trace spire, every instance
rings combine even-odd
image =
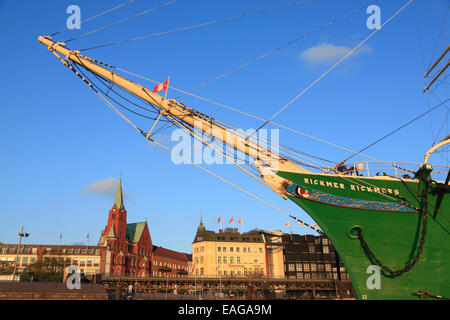
[[[114,203],[119,211],[123,206],[123,197],[122,193],[121,176],[119,182],[119,183],[116,195],[115,201]]]
[[[201,232],[205,231],[205,228],[203,224],[202,217],[201,215],[201,217],[200,224],[197,229],[197,232]]]

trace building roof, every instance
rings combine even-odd
[[[240,233],[236,232],[230,233],[227,232],[223,233],[217,233],[213,231],[207,230],[198,230],[196,234],[195,238],[193,242],[194,243],[205,241],[228,242],[238,242],[257,243],[264,242],[263,238],[262,238],[261,234],[255,233]]]
[[[110,238],[116,238],[116,234],[115,232],[114,225],[111,225],[111,227],[109,231],[107,236],[105,237]]]
[[[114,204],[115,204],[117,209],[122,209],[123,205],[123,199],[122,190],[121,179],[120,177],[118,188],[116,194],[116,196]]]
[[[147,223],[148,222],[141,222],[137,223],[131,223],[127,224],[126,236],[127,240],[131,241],[132,243],[136,243],[140,240],[144,230]]]
[[[162,257],[169,258],[186,262],[188,261],[186,254],[161,247],[157,246],[153,246],[153,256],[157,256]]]

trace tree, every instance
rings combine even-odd
[[[41,282],[62,282],[64,273],[64,263],[59,262],[57,258],[52,257],[35,263],[31,264],[25,268],[21,275],[21,279],[26,280]]]
[[[10,275],[13,273],[14,265],[13,267],[13,262],[1,261],[0,262],[0,275]]]

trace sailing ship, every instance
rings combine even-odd
[[[259,172],[259,176],[252,176],[284,198],[292,201],[308,213],[321,229],[312,227],[319,232],[324,232],[333,243],[347,270],[359,299],[417,299],[424,296],[438,298],[450,296],[450,233],[448,215],[450,207],[449,187],[450,171],[443,182],[435,180],[432,175],[437,171],[449,170],[447,166],[431,165],[428,160],[431,154],[450,143],[449,135],[427,151],[423,161],[413,169],[404,168],[416,166],[411,163],[369,161],[352,163],[340,163],[326,170],[315,172],[288,156],[275,152],[252,137],[241,133],[226,124],[172,99],[168,99],[118,73],[117,68],[70,49],[63,43],[53,41],[52,36],[39,36],[38,41],[47,47],[61,62],[78,76],[116,112],[136,128],[145,139],[158,144],[152,137],[152,129],[148,132],[140,129],[124,116],[107,100],[84,72],[92,74],[105,85],[113,84],[156,108],[159,112],[155,124],[162,117],[182,128],[209,146],[215,148],[197,135],[199,131],[254,159],[253,165]],[[379,272],[379,286],[370,283],[374,272]],[[391,174],[378,174],[382,165]]]

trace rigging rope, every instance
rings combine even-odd
[[[174,90],[188,95],[198,99],[230,110],[244,115],[258,120],[265,121],[265,119],[226,105],[210,99],[199,96],[177,88],[171,86],[170,88]],[[351,152],[358,152],[353,150],[336,144],[308,134],[281,124],[277,123],[271,121],[270,124],[274,125],[279,127],[290,131],[307,137],[332,146]],[[143,76],[139,75],[118,67],[113,67],[108,65],[108,66],[125,73],[129,74],[156,84],[160,83],[159,81],[153,80]],[[381,161],[378,159],[364,154],[359,154],[373,160]]]
[[[367,7],[368,5],[355,9],[342,16],[335,19],[323,25],[290,41],[261,55],[242,64],[216,77],[204,82],[185,93],[174,98],[177,99],[179,98],[186,94],[196,91],[202,87],[207,85],[232,73],[242,69],[247,66],[260,60],[299,41],[304,39],[311,35],[320,31],[334,24],[347,18],[355,13],[359,12]],[[371,2],[377,2],[377,0]]]
[[[397,15],[405,8],[415,0],[410,0],[401,8],[378,28],[352,49],[331,67],[314,81],[307,87],[302,91],[283,107],[262,124],[257,130],[257,131],[269,123],[279,114],[288,107],[305,93],[317,83],[342,62],[366,42],[385,25],[390,21]]]
[[[393,134],[412,123],[419,119],[425,115],[431,112],[447,102],[450,98],[448,98],[431,109],[425,112],[398,128],[392,131],[391,132],[372,143],[362,149],[358,152],[359,153],[369,148],[388,137]],[[357,154],[357,153],[356,153],[343,160],[345,161],[343,161],[339,163],[343,163],[345,162]]]
[[[78,36],[72,38],[63,42],[67,43],[77,39],[79,39],[86,36],[105,29],[113,26],[118,24],[132,19],[156,10],[160,8],[165,7],[173,3],[179,1],[177,0],[172,0],[170,1],[162,4],[152,8],[148,10],[146,10],[137,14],[124,19],[122,19],[110,24],[85,33]]]
[[[117,6],[107,10],[101,13],[87,19],[81,22],[80,24],[82,24],[94,19],[108,13],[113,11],[117,9],[135,1],[137,0],[129,0]],[[49,35],[52,37],[56,35],[66,31],[70,29],[66,28]]]
[[[167,31],[158,33],[150,34],[138,37],[112,42],[83,49],[80,50],[80,52],[114,45],[117,45],[129,42],[143,39],[158,36],[176,32],[188,30],[205,26],[214,24],[233,20],[254,15],[261,14],[277,10],[302,4],[313,0],[301,0],[303,1],[298,1],[284,5],[272,8],[266,9],[250,12],[236,16],[229,17],[215,20],[195,25],[174,29]]]
[[[271,204],[253,194],[211,171],[174,152],[174,151],[152,139],[147,139],[150,141],[166,150],[191,163],[203,170],[209,173],[223,181],[233,186],[239,190],[245,193],[276,210],[292,218],[322,235],[322,231],[306,223]],[[127,118],[116,108],[101,94],[88,82],[84,81],[88,86],[107,106],[111,110],[132,126],[138,131],[145,137],[147,133],[138,128],[138,127]]]

